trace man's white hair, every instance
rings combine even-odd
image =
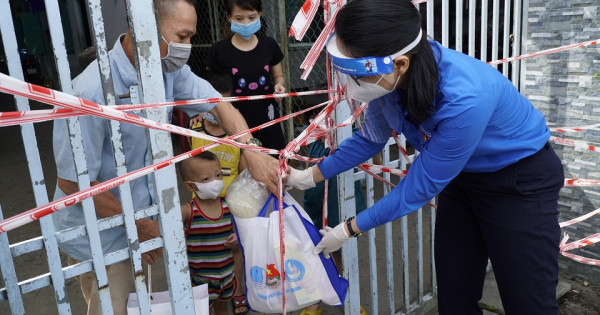
[[[154,8],[156,12],[159,17],[167,16],[173,13],[175,4],[179,2],[179,1],[183,1],[190,4],[196,8],[196,0],[153,0]]]

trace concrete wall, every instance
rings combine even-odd
[[[600,123],[600,44],[584,48],[577,48],[564,52],[533,58],[526,61],[526,78],[521,90],[546,117],[550,126],[574,126]],[[600,38],[600,22],[598,6],[598,0],[529,0],[529,6],[527,52],[533,52],[574,43],[592,40]],[[600,187],[573,187],[562,189],[559,203],[560,221],[565,221],[600,208]],[[580,150],[569,147],[553,145],[563,162],[566,178],[600,179],[600,153]],[[600,232],[600,215],[562,230],[570,235],[570,242]],[[600,267],[586,265],[561,257],[560,262],[562,270],[583,275],[594,283],[600,283]],[[577,133],[553,134],[567,138],[584,141],[594,145],[600,145],[600,129]],[[600,243],[572,252],[589,258],[600,259]]]

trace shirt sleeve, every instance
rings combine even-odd
[[[213,98],[220,98],[221,94],[214,89],[207,81],[199,77],[193,73],[188,65],[185,65],[184,67],[174,73],[173,80],[173,91],[175,100],[189,100]],[[180,109],[187,113],[190,118],[200,113],[210,111],[217,103],[209,103],[207,104],[198,104],[194,105],[180,106]]]
[[[456,176],[460,173],[476,148],[494,110],[493,101],[488,95],[464,95],[444,106],[435,115],[442,118],[439,123],[436,131],[424,145],[423,149],[410,167],[407,176],[390,192],[369,209],[360,213],[357,217],[357,224],[360,230],[365,231],[394,220],[419,208],[428,202],[435,196]]]
[[[343,141],[333,153],[318,164],[319,169],[325,178],[328,179],[340,173],[350,169],[364,162],[383,149],[386,143],[373,142],[358,132],[354,132],[354,136]]]
[[[91,182],[97,179],[102,163],[102,152],[105,140],[108,134],[108,122],[106,119],[91,115],[79,116],[80,132],[84,148],[88,174]],[[53,129],[53,147],[57,171],[57,177],[76,182],[78,181],[70,139],[67,119],[60,119],[55,121]],[[80,94],[77,88],[78,84],[75,80],[74,85],[74,93],[79,95],[83,98],[102,104],[103,100],[98,99],[87,93]]]
[[[271,66],[273,66],[278,64],[283,60],[284,56],[284,55],[280,47],[274,39],[270,38],[272,53]]]

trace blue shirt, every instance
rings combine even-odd
[[[109,131],[109,120],[93,116],[82,116],[79,118],[90,181],[104,182],[117,176]],[[197,99],[220,97],[219,93],[206,81],[193,74],[188,65],[179,70],[171,73],[163,73],[166,101]],[[128,172],[134,171],[150,164],[148,143],[145,128],[125,123],[120,123],[124,152]],[[130,98],[119,99],[118,95],[129,94],[129,87],[138,84],[137,75],[135,69],[127,57],[118,38],[109,56],[117,104],[131,104]],[[67,119],[55,120],[53,135],[53,145],[58,177],[77,182],[77,177],[67,127]],[[93,61],[73,82],[74,95],[104,105],[104,99],[97,61]],[[135,209],[151,205],[153,199],[152,176],[144,176],[130,182],[133,204]],[[53,220],[57,231],[71,227],[85,224],[82,207],[80,203],[52,214]],[[104,254],[127,247],[127,240],[125,229],[119,226],[99,232]],[[60,244],[61,249],[76,260],[86,260],[91,258],[90,244],[87,237],[82,237]],[[202,104],[200,105],[181,106],[190,116],[211,110],[216,104]],[[57,186],[54,199],[62,198],[66,195]],[[121,201],[118,188],[110,190]],[[134,114],[146,117],[143,112],[135,110]]]
[[[412,212],[427,203],[461,172],[494,172],[533,154],[543,147],[551,135],[543,115],[497,70],[481,61],[442,46],[432,40],[431,45],[438,65],[439,77],[439,88],[434,101],[435,111],[429,119],[416,125],[398,103],[402,98],[402,90],[397,90],[369,103],[362,132],[344,141],[334,153],[317,165],[325,178],[329,178],[366,160],[383,149],[393,130],[404,134],[407,139],[420,153],[410,167],[407,175],[395,188],[372,207],[358,214],[356,222],[360,230],[365,231]]]

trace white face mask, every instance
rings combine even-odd
[[[197,188],[196,192],[197,196],[201,199],[217,199],[224,186],[224,180],[215,180],[208,182],[204,183],[194,182],[189,182],[195,184]]]
[[[348,98],[354,99],[363,102],[369,102],[373,100],[388,94],[392,92],[396,87],[401,77],[399,75],[391,90],[388,90],[378,84],[382,80],[385,75],[382,75],[376,83],[371,83],[349,77],[346,77],[345,81],[347,88],[347,94]]]
[[[184,66],[187,62],[191,53],[192,45],[180,43],[168,42],[168,50],[167,55],[163,58],[161,58],[161,64],[163,72],[174,72],[178,70]],[[163,41],[167,42],[163,35]]]

